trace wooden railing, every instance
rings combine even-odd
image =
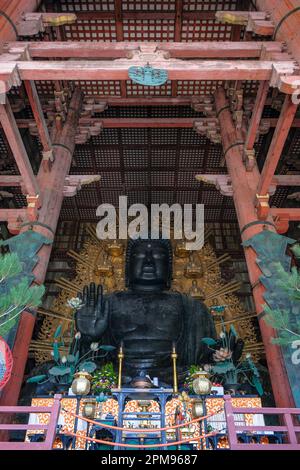
[[[35,413],[46,413],[50,415],[50,418],[48,424],[0,424],[0,430],[2,435],[4,431],[27,431],[29,430],[34,431],[38,430],[45,434],[45,438],[43,442],[22,442],[0,441],[0,450],[51,450],[52,448],[56,433],[56,429],[60,410],[60,405],[61,395],[54,395],[54,404],[50,407],[44,406],[40,407],[26,406],[4,406],[0,407],[0,415],[3,413],[8,414],[10,418],[13,414],[28,413],[28,414]]]
[[[225,413],[227,425],[227,434],[230,447],[231,450],[300,450],[300,426],[293,423],[293,416],[298,415],[300,416],[300,408],[240,408],[232,407],[231,396],[224,396],[225,402]],[[282,420],[285,425],[277,426],[262,426],[236,425],[234,418],[234,414],[243,414],[278,415]],[[238,442],[238,439],[242,432],[262,432],[264,433],[270,431],[276,433],[280,432],[284,435],[283,444],[270,444],[266,445],[257,443],[253,444],[251,443],[247,444]]]

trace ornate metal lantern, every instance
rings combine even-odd
[[[212,385],[208,377],[210,375],[205,371],[200,370],[194,374],[194,378],[192,386],[195,393],[195,394],[200,395],[207,395],[210,393]]]
[[[96,410],[96,400],[94,399],[89,399],[91,400],[87,400],[84,402],[83,411],[83,416],[90,419],[94,419]]]
[[[72,388],[72,392],[76,395],[87,395],[90,391],[91,386],[90,381],[92,377],[91,376],[91,375],[86,372],[82,371],[79,371],[79,372],[75,374],[75,378],[72,383],[71,388]]]
[[[203,401],[199,399],[194,399],[192,402],[192,414],[193,418],[198,418],[203,416],[204,414],[204,408]]]

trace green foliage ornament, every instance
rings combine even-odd
[[[17,254],[15,253],[9,253],[4,255],[0,255],[0,288],[1,292],[0,299],[0,336],[5,337],[18,321],[19,317],[23,310],[36,307],[40,304],[45,291],[44,286],[30,286],[31,282],[31,279],[25,275],[17,282],[15,282],[16,277],[22,272],[22,265]]]

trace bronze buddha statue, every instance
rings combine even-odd
[[[197,299],[177,292],[170,291],[172,275],[172,248],[169,240],[138,240],[129,240],[126,254],[125,277],[127,290],[102,296],[102,287],[92,284],[84,287],[82,296],[83,306],[76,313],[76,327],[81,333],[81,347],[86,350],[91,342],[99,341],[118,347],[123,343],[124,357],[124,374],[132,378],[141,374],[159,377],[164,383],[171,380],[171,350],[175,343],[178,357],[179,380],[191,364],[204,364],[225,359],[228,355],[227,351],[213,352],[200,340],[204,337],[216,337],[213,319],[204,303]],[[240,343],[237,349],[242,349]]]

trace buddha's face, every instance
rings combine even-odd
[[[167,248],[157,241],[140,241],[132,250],[129,262],[129,283],[131,288],[143,290],[161,290],[166,288],[168,282],[169,268],[168,252]]]

